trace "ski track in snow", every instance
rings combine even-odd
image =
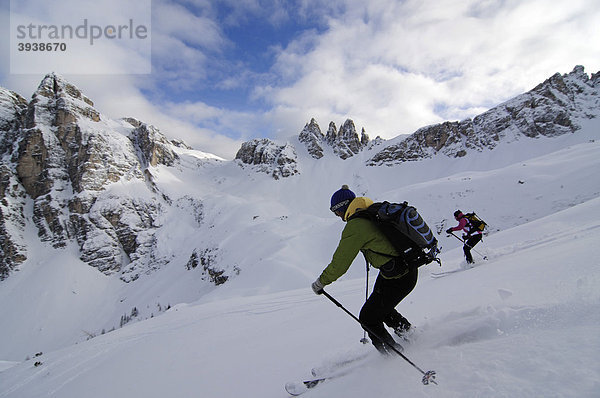
[[[491,306],[485,307],[477,307],[470,311],[459,313],[451,313],[431,324],[421,326],[416,344],[411,345],[411,349],[416,347],[420,348],[438,348],[442,346],[454,346],[492,339],[514,334],[527,333],[537,329],[554,330],[560,331],[567,325],[571,325],[577,323],[581,326],[592,326],[600,324],[600,315],[597,311],[597,305],[585,303],[581,304],[566,303],[555,306],[531,307],[508,307],[500,309]]]
[[[584,170],[587,174],[565,190],[553,182],[552,155],[484,173],[479,171],[467,180],[463,174],[401,188],[370,178],[370,173],[403,174],[402,168],[355,173],[353,179],[360,189],[391,193],[415,203],[424,214],[436,214],[434,224],[442,230],[455,202],[464,208],[488,207],[486,212],[499,226],[474,249],[489,257],[487,262],[478,257],[473,268],[464,268],[460,242],[441,236],[443,268],[434,264],[421,268],[417,288],[397,307],[417,328],[404,353],[424,370],[436,369],[438,386],[422,386],[420,374],[401,359],[386,360],[374,354],[372,346],[358,343],[363,334],[361,327],[326,298],[312,294],[310,284],[328,262],[343,226],[312,208],[328,202],[329,191],[308,201],[309,218],[279,206],[274,213],[271,203],[242,207],[227,216],[242,219],[240,230],[214,232],[226,242],[222,261],[243,261],[256,266],[245,269],[222,288],[209,291],[199,301],[172,302],[171,310],[84,342],[68,344],[69,338],[40,357],[17,363],[10,356],[0,357],[0,398],[106,398],[202,397],[229,398],[245,396],[272,398],[285,396],[285,381],[309,379],[311,368],[324,368],[367,351],[367,361],[344,376],[327,382],[306,393],[306,397],[349,398],[401,396],[420,397],[597,397],[600,390],[600,240],[600,179],[589,175],[599,164],[599,143],[588,143],[561,150],[556,160],[566,185]],[[34,352],[39,336],[61,337],[66,323],[80,335],[79,324],[71,320],[108,317],[107,313],[121,314],[140,301],[167,303],[177,289],[202,291],[185,270],[163,270],[158,288],[154,279],[141,280],[139,290],[119,290],[76,262],[59,266],[62,257],[48,259],[49,264],[70,277],[67,282],[41,266],[48,251],[39,245],[33,258],[41,263],[16,273],[14,281],[36,277],[35,293],[24,292],[25,282],[4,281],[14,295],[2,294],[15,310],[9,314],[34,328],[11,334],[21,352]],[[360,258],[346,275],[327,290],[356,315],[364,300],[364,262]],[[42,311],[44,301],[54,302],[45,281],[61,281],[62,317]],[[84,311],[68,314],[79,299],[91,301],[111,296],[91,315]],[[281,201],[301,195],[284,184]],[[233,195],[223,201],[234,207],[242,203]],[[434,280],[430,273],[458,271]],[[507,219],[516,203],[522,205],[513,219]],[[29,317],[42,317],[45,322],[26,323]],[[337,187],[342,171],[331,171],[339,174],[329,185]],[[527,184],[520,186],[514,177],[523,175]],[[27,304],[36,309],[18,317]],[[264,237],[260,251],[251,246]],[[169,294],[153,295],[165,288],[173,289]],[[527,201],[516,199],[527,188]],[[316,193],[312,183],[300,188]],[[93,289],[94,294],[84,295],[102,282],[107,287]],[[528,221],[521,218],[530,212],[536,215]],[[256,184],[263,179],[256,177],[247,184]],[[377,274],[371,273],[371,288]],[[222,184],[233,184],[225,176]],[[239,191],[249,187],[242,182]],[[436,176],[434,169],[424,171]],[[238,244],[239,252],[230,252]]]

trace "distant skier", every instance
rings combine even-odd
[[[474,261],[470,250],[483,239],[482,230],[476,227],[462,211],[458,210],[454,212],[454,217],[459,223],[456,227],[450,228],[446,230],[446,233],[451,234],[455,231],[460,231],[461,229],[464,233],[463,235],[464,243],[463,250],[467,264],[472,264]],[[473,212],[468,214],[474,214]]]
[[[371,220],[359,217],[350,217],[357,212],[368,208],[374,202],[366,197],[357,197],[345,184],[341,189],[335,192],[331,198],[331,211],[347,223],[342,232],[341,239],[330,263],[312,285],[313,291],[317,294],[322,294],[325,286],[333,282],[346,273],[356,256],[361,251],[369,263],[375,268],[380,269],[373,291],[361,309],[359,317],[361,324],[368,328],[369,336],[376,349],[383,354],[390,354],[394,350],[387,347],[391,346],[402,353],[403,348],[394,339],[385,328],[384,324],[393,329],[396,334],[402,337],[412,328],[409,321],[396,311],[395,307],[413,290],[417,282],[418,271],[416,267],[408,269],[401,261],[395,261],[399,256],[398,252],[386,237]],[[381,341],[372,334],[381,337]]]

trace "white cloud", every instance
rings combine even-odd
[[[600,33],[597,22],[600,18],[600,3],[595,0],[420,0],[301,0],[293,2],[246,0],[188,0],[178,2],[153,0],[153,74],[149,76],[122,75],[108,76],[64,76],[76,84],[95,102],[98,109],[111,117],[131,116],[156,125],[171,138],[181,138],[198,149],[231,158],[237,150],[241,140],[272,134],[283,137],[295,134],[314,116],[324,129],[331,120],[339,124],[351,117],[359,129],[364,126],[370,135],[388,138],[434,123],[471,117],[511,97],[527,90],[556,72],[567,73],[577,64],[584,65],[588,73],[600,71]],[[277,58],[269,74],[259,74],[235,60],[225,58],[234,44],[226,35],[227,27],[253,23],[265,23],[281,26],[293,18],[300,18],[310,29],[301,33],[284,48],[272,47]],[[212,105],[198,97],[190,99],[185,95],[210,88],[251,93],[247,106]],[[43,76],[13,76],[3,77],[2,85],[29,97]],[[62,0],[31,11],[35,16],[49,13],[69,17],[69,0]],[[108,20],[115,16],[105,2],[91,2],[90,11]],[[82,62],[105,62],[112,54],[100,54]],[[258,103],[265,102],[270,106],[264,111],[251,111]],[[175,95],[176,91],[183,93],[179,101]]]
[[[528,0],[518,1],[409,0],[402,2],[381,0],[371,2],[349,1],[345,14],[330,16],[328,31],[318,36],[304,36],[281,51],[273,70],[285,83],[256,90],[273,104],[273,113],[289,114],[291,109],[303,115],[305,120],[321,114],[320,124],[326,124],[344,114],[365,126],[369,132],[390,138],[400,133],[409,133],[422,126],[444,120],[470,117],[515,95],[527,90],[556,72],[567,73],[577,64],[585,65],[589,73],[600,70],[600,47],[589,44],[600,42],[600,32],[596,26],[600,16],[600,3],[593,1]],[[435,114],[434,109],[443,110],[442,114]]]
[[[221,31],[216,22],[200,14],[196,15],[175,3],[153,0],[152,42],[154,75],[129,75],[125,67],[121,74],[73,75],[59,69],[48,70],[32,75],[7,75],[7,65],[2,65],[2,85],[17,92],[29,99],[46,72],[57,72],[76,85],[95,102],[96,108],[108,117],[115,118],[129,116],[155,125],[169,137],[182,139],[196,148],[228,158],[234,157],[241,142],[218,133],[202,124],[220,127],[221,123],[212,119],[204,120],[197,115],[186,115],[181,112],[172,112],[175,108],[171,103],[161,104],[165,96],[159,88],[162,84],[170,89],[189,90],[195,86],[205,84],[210,69],[214,68],[213,55],[231,44]],[[72,11],[81,8],[81,0],[62,0],[58,2],[41,2],[37,0],[18,1],[19,12],[43,23],[68,24],[79,24],[82,20],[82,13]],[[105,0],[100,2],[87,2],[85,6],[90,16],[94,16],[94,24],[110,23],[121,20],[124,7],[133,7],[128,10],[134,15],[140,11],[134,7],[139,3],[116,0]],[[100,65],[114,64],[139,61],[134,53],[127,53],[125,48],[108,46],[86,58],[78,60],[78,67],[90,71]],[[9,21],[10,11],[7,7],[0,10],[3,21]],[[218,118],[237,120],[239,116],[227,116],[228,110],[222,110]],[[148,99],[147,92],[153,93],[154,103]],[[2,48],[8,47],[8,43],[2,40]],[[113,1],[120,7],[111,7]]]
[[[153,6],[153,27],[163,35],[167,36],[173,39],[188,43],[191,46],[217,51],[227,45],[231,45],[228,40],[223,34],[217,22],[203,15],[195,15],[187,9],[180,5],[166,2],[156,1]]]
[[[87,2],[68,0],[50,3],[42,0],[13,1],[5,12],[10,12],[10,33],[7,38],[14,42],[10,52],[12,73],[43,73],[52,70],[62,73],[95,74],[149,73],[151,64],[151,31],[150,0],[139,1],[125,0],[106,0],[102,2]],[[53,51],[17,51],[17,44],[31,44],[49,43],[55,46]]]

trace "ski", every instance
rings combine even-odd
[[[293,396],[298,396],[302,394],[312,388],[313,388],[322,382],[329,378],[319,378],[305,381],[297,382],[289,382],[285,384],[285,388],[286,392]]]
[[[321,384],[326,381],[341,377],[349,373],[350,373],[351,369],[328,376],[320,377],[313,379],[297,382],[286,382],[285,387],[286,392],[293,396],[298,396],[315,387]]]
[[[438,385],[435,380],[436,376],[436,371],[424,371],[399,350],[394,347],[394,345],[389,345],[389,348],[397,354],[423,375],[422,382],[425,385],[432,383]],[[364,330],[370,334],[372,338],[376,338],[381,341],[385,341],[368,327],[360,321],[361,320],[348,310],[338,301],[323,289],[322,289],[320,294],[322,294],[345,312],[362,326]],[[308,383],[304,382],[301,384],[290,384],[290,390],[296,392],[292,387],[299,386],[301,389],[303,384],[308,390],[308,385],[312,385],[311,381],[308,381]],[[317,381],[315,385],[317,385],[321,382]]]
[[[314,388],[326,381],[338,378],[349,374],[359,366],[352,366],[352,367],[330,375],[297,382],[287,382],[285,385],[285,389],[287,393],[293,396],[297,396],[301,395],[310,389]],[[432,370],[425,372],[421,371],[423,375],[422,382],[424,385],[433,384],[437,385],[436,378],[436,372]]]
[[[324,382],[333,379],[346,375],[366,362],[373,352],[365,352],[353,357],[333,362],[317,367],[311,368],[311,373],[314,379],[296,382],[288,382],[285,386],[286,391],[291,395],[298,396]]]

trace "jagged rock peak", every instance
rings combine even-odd
[[[332,121],[331,121],[328,126],[328,129],[326,134],[326,138],[327,142],[334,142],[337,137],[337,128],[334,122]]]
[[[54,126],[63,126],[70,123],[74,123],[78,119],[83,117],[96,122],[100,122],[100,114],[94,107],[94,103],[87,97],[75,86],[53,72],[44,77],[34,94],[30,103],[27,118],[27,127],[34,127],[39,123],[43,123]],[[50,115],[55,116],[54,120],[46,119]]]
[[[83,101],[93,107],[94,103],[87,97],[75,86],[67,81],[61,76],[54,73],[49,73],[43,78],[34,95],[42,95],[48,97],[67,95],[75,99]]]
[[[338,148],[338,154],[341,158],[345,159],[359,153],[369,142],[369,138],[363,127],[361,135],[359,138],[354,122],[350,119],[347,119],[339,130],[336,142],[334,144],[334,150]]]
[[[324,136],[318,124],[314,118],[311,118],[310,122],[306,124],[301,134],[303,133],[307,134],[311,134],[318,138],[323,138]]]
[[[360,140],[361,144],[363,147],[369,144],[370,140],[369,135],[368,135],[363,127],[361,131],[361,135]]]
[[[327,133],[323,135],[316,121],[313,117],[310,122],[306,124],[299,136],[299,140],[306,145],[308,151],[312,157],[318,159],[323,156],[323,144],[330,145],[336,155],[343,159],[346,159],[360,152],[369,142],[369,138],[363,127],[361,136],[357,135],[355,124],[351,119],[347,119],[343,124],[338,133],[335,123],[331,121],[328,127]]]
[[[309,153],[312,157],[316,159],[320,159],[323,155],[323,149],[321,145],[325,137],[321,131],[319,126],[313,117],[310,122],[306,124],[304,128],[299,135],[299,141],[305,144]]]
[[[353,120],[349,119],[347,119],[343,124],[339,130],[338,139],[347,138],[351,139],[355,137],[356,136],[358,136],[356,130]]]

